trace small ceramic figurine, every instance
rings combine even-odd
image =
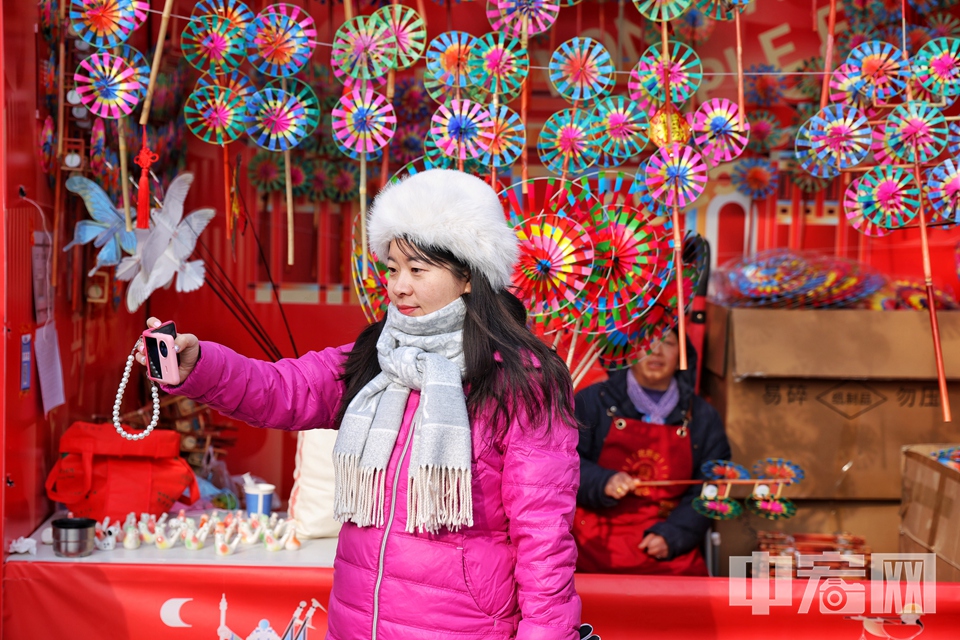
[[[176,545],[177,541],[179,538],[178,531],[167,532],[165,526],[161,525],[157,527],[157,532],[155,536],[155,545],[158,549],[163,550],[169,549]]]
[[[232,529],[227,529],[222,523],[217,526],[215,534],[215,546],[216,554],[220,556],[225,556],[233,554],[240,542],[240,535],[238,534],[233,538],[232,543],[229,539],[229,535]]]
[[[138,524],[138,529],[141,540],[144,544],[152,544],[156,542],[157,532],[163,527],[154,527],[154,531],[150,531],[149,522],[141,520]]]
[[[199,550],[203,548],[209,533],[209,523],[205,523],[200,529],[196,530],[185,531],[184,544],[188,550]]]
[[[134,550],[139,548],[141,544],[141,536],[135,524],[132,523],[124,527],[123,547],[128,550]]]

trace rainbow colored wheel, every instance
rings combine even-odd
[[[703,76],[703,68],[699,57],[689,46],[675,41],[669,45],[669,58],[666,64],[670,87],[670,102],[678,106],[684,103],[699,89]],[[660,104],[666,101],[666,90],[664,86],[664,65],[661,48],[651,45],[631,72],[628,86],[631,97],[642,92]]]
[[[734,519],[742,515],[742,508],[739,502],[731,498],[723,498],[717,497],[713,498],[697,497],[692,501],[692,505],[695,511],[701,515],[716,520],[729,520]]]
[[[595,40],[577,37],[562,43],[552,54],[548,68],[550,80],[560,95],[575,104],[583,100],[588,100],[607,95],[613,86],[615,69],[610,54],[602,44]]]
[[[716,21],[696,8],[691,8],[684,13],[677,22],[673,23],[676,36],[684,42],[692,46],[698,46],[706,42],[710,37],[715,29]]]
[[[545,32],[556,20],[559,12],[560,4],[554,0],[495,0],[493,8],[488,5],[487,16],[493,30],[503,32],[518,38],[522,38],[525,22],[527,35],[535,35]]]
[[[136,11],[133,3],[128,0],[70,0],[69,20],[77,34],[82,40],[99,49],[115,47],[127,40],[138,25]]]
[[[862,208],[864,217],[870,222],[889,229],[904,226],[915,218],[918,212],[920,192],[910,173],[899,167],[888,165],[880,165],[870,170],[861,179],[856,197]]]
[[[519,157],[526,142],[526,132],[525,127],[518,114],[508,107],[502,105],[498,107],[489,106],[488,115],[491,124],[487,134],[487,146],[480,159],[485,166],[504,167],[512,165]]]
[[[356,164],[343,162],[334,163],[334,173],[330,186],[329,197],[332,202],[341,203],[355,201],[359,196],[360,173],[359,168]]]
[[[74,75],[75,86],[82,103],[96,116],[109,119],[114,119],[130,115],[139,102],[138,94],[143,90],[138,80],[138,72],[120,57],[104,53],[94,53],[80,63]]]
[[[748,479],[751,477],[750,472],[746,467],[728,460],[708,460],[701,465],[701,472],[706,479],[711,480],[731,480]]]
[[[692,0],[634,0],[634,5],[641,14],[650,21],[661,22],[673,20],[683,14],[690,6]]]
[[[333,128],[335,139],[346,148],[354,152],[367,154],[379,151],[386,145],[395,133],[396,125],[396,117],[392,104],[382,95],[368,87],[364,89],[356,88],[342,96],[337,106],[333,111]]]
[[[213,15],[201,15],[189,20],[182,34],[181,41],[181,50],[189,63],[203,73],[209,73],[213,75],[220,75],[239,68],[245,56],[245,33],[240,26],[222,17]]]
[[[777,104],[782,100],[785,87],[781,69],[775,66],[763,64],[761,65],[752,65],[747,69],[746,74],[744,91],[746,104],[768,107]]]
[[[253,94],[248,100],[244,122],[247,127],[246,132],[255,144],[270,151],[284,151],[298,145],[306,136],[307,115],[300,101],[293,95],[278,89],[266,88]]]
[[[844,62],[850,69],[858,90],[873,102],[883,102],[898,94],[905,88],[909,70],[908,65],[904,59],[900,49],[886,42],[878,41],[870,41],[855,48]]]
[[[843,199],[844,213],[853,228],[865,235],[871,237],[882,237],[891,233],[890,229],[879,225],[867,219],[863,214],[863,207],[858,199],[858,192],[860,185],[860,179],[852,181],[845,191]]]
[[[124,60],[135,72],[134,77],[140,86],[140,89],[136,92],[138,102],[145,97],[147,88],[149,83],[150,67],[145,57],[134,47],[124,44],[119,47],[114,54]]]
[[[45,120],[40,133],[40,164],[41,168],[44,173],[51,173],[53,168],[55,141],[55,127],[53,117],[48,115]],[[103,124],[101,120],[97,120],[93,126],[95,131],[98,123],[102,132],[103,130]],[[92,139],[91,146],[95,143]]]
[[[302,127],[305,132],[305,136],[311,136],[316,130],[320,122],[321,116],[320,102],[314,90],[306,83],[295,78],[289,79],[276,79],[266,84],[266,88],[281,90],[295,97],[303,111],[304,117],[302,123]]]
[[[760,517],[770,520],[775,520],[786,519],[794,516],[797,510],[795,505],[791,500],[784,498],[762,497],[752,497],[745,498],[744,503],[749,511]]]
[[[573,302],[585,288],[592,272],[594,253],[589,234],[585,228],[570,218],[549,214],[521,221],[514,229],[519,241],[520,256],[512,279],[518,295],[532,316],[539,316],[556,312]]]
[[[731,176],[731,182],[737,190],[755,200],[762,200],[775,193],[778,185],[778,174],[771,162],[765,158],[756,157],[739,160]]]
[[[194,7],[191,15],[194,17],[208,15],[214,15],[226,20],[231,24],[239,28],[244,32],[251,22],[255,19],[255,15],[244,2],[237,0],[200,0]]]
[[[750,131],[750,123],[744,118],[742,129],[739,124],[739,107],[728,99],[711,99],[701,105],[694,116],[692,126],[695,144],[701,149],[707,161],[714,165],[730,161],[740,156],[746,147]]]
[[[266,7],[249,25],[245,33],[248,60],[259,72],[272,77],[291,76],[303,68],[309,60],[316,45],[317,34],[313,18],[303,9],[292,4],[278,3]]]
[[[933,38],[948,37],[960,37],[960,19],[945,11],[934,13],[927,18],[926,24],[929,32]]]
[[[869,115],[874,111],[870,99],[858,90],[859,82],[859,76],[854,68],[846,64],[842,64],[833,71],[829,84],[830,92],[830,101],[838,103],[843,102]]]
[[[770,480],[781,483],[797,484],[805,478],[805,474],[802,468],[790,461],[782,458],[767,458],[757,462],[753,468],[754,477],[761,480]]]
[[[960,96],[960,39],[954,38],[937,38],[930,41],[921,48],[915,57],[913,69],[923,86],[932,93],[939,96]]]
[[[822,90],[822,75],[825,63],[821,56],[813,56],[803,60],[797,68],[797,72],[800,74],[796,84],[796,88],[807,100],[818,101]]]
[[[929,201],[934,211],[931,223],[955,225],[960,224],[960,166],[954,159],[947,159],[941,164],[935,167],[928,173]]]
[[[756,110],[748,113],[746,118],[750,125],[750,132],[748,146],[750,150],[763,153],[778,147],[786,143],[789,135],[789,128],[782,126],[777,116],[768,110]]]
[[[937,157],[947,145],[948,129],[947,123],[941,111],[927,103],[914,100],[898,106],[888,117],[884,130],[884,137],[888,142],[889,148],[894,157],[906,163],[920,162],[925,163]]]
[[[497,96],[498,102],[506,103],[519,96],[529,69],[529,61],[527,53],[521,46],[519,40],[500,32],[493,32],[477,38],[471,48],[467,66],[469,82],[488,94]]]
[[[280,162],[282,156],[265,151],[260,151],[253,157],[248,166],[247,176],[250,183],[261,193],[269,193],[279,191],[284,185],[284,174]]]
[[[331,65],[338,80],[345,82],[346,77],[362,80],[372,80],[386,75],[391,68],[396,68],[398,60],[397,40],[389,22],[378,12],[371,16],[357,16],[341,25],[335,36],[331,56]]]
[[[420,15],[413,9],[397,4],[392,4],[379,8],[374,15],[386,22],[396,44],[396,69],[400,70],[410,68],[423,56],[426,46],[426,26]]]
[[[241,97],[228,89],[216,85],[197,88],[187,99],[184,106],[184,116],[188,127],[192,133],[205,142],[219,145],[223,145],[237,140],[245,131],[245,104]]]
[[[732,21],[735,17],[735,12],[742,12],[750,2],[747,0],[697,0],[696,7],[706,15],[721,21]]]
[[[805,125],[809,139],[808,151],[815,155],[818,163],[831,165],[839,171],[856,165],[863,161],[869,153],[872,132],[866,116],[855,108],[835,103],[824,108]]]
[[[441,105],[432,117],[430,133],[437,145],[446,155],[461,160],[478,159],[488,150],[492,124],[489,115],[489,110],[482,104],[466,100],[453,100],[449,103]]]
[[[671,147],[664,147],[652,155],[647,163],[645,175],[647,186],[654,199],[670,207],[684,207],[696,200],[703,191],[707,181],[707,166],[700,154],[690,146],[675,144]]]
[[[463,88],[470,84],[469,66],[468,61],[476,39],[466,32],[450,31],[441,34],[432,40],[428,47],[426,57],[426,73],[428,77],[443,85]]]
[[[794,157],[805,172],[822,182],[840,175],[840,169],[837,164],[823,161],[816,153],[812,127],[815,123],[816,115],[798,128],[794,148]],[[803,179],[803,173],[794,171],[793,176],[793,182],[804,188],[799,180]],[[814,190],[820,190],[821,186]]]
[[[646,116],[635,104],[623,96],[612,96],[599,101],[590,119],[599,122],[602,129],[598,143],[602,154],[620,161],[624,161],[640,153],[649,141],[646,132],[648,123]]]
[[[546,121],[540,133],[538,141],[538,153],[543,164],[554,174],[579,173],[587,169],[596,162],[599,151],[598,141],[602,132],[600,123],[589,117],[589,113],[571,109],[567,109],[555,113]]]

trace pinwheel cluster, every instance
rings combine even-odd
[[[717,281],[718,285],[717,297],[730,307],[829,308],[850,307],[870,296],[886,285],[886,278],[867,265],[853,261],[821,256],[806,256],[783,250],[762,253],[756,257],[736,261],[724,266]]]
[[[692,506],[700,514],[716,520],[728,520],[740,516],[744,511],[738,501],[730,497],[733,485],[753,485],[751,495],[743,501],[750,512],[765,519],[776,520],[790,518],[796,514],[796,505],[789,499],[782,497],[783,488],[803,481],[804,472],[798,465],[781,458],[768,458],[755,463],[752,474],[742,465],[726,460],[708,460],[701,467],[701,472],[706,479],[702,487],[700,496],[693,500]]]

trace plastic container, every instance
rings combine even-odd
[[[54,554],[60,557],[85,557],[91,555],[95,547],[95,531],[96,521],[89,518],[63,518],[52,521],[53,543]]]
[[[252,485],[244,485],[245,499],[246,508],[249,515],[258,514],[263,514],[270,515],[272,508],[272,499],[275,492],[275,485],[264,483],[259,483]]]

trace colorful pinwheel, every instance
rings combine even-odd
[[[748,148],[757,152],[766,152],[783,145],[787,140],[789,131],[782,126],[776,115],[769,111],[763,110],[756,110],[747,113],[747,121],[750,126]]]
[[[519,40],[500,32],[493,32],[476,39],[471,48],[467,66],[467,70],[470,83],[496,97],[498,102],[509,102],[519,95],[528,74],[529,62],[527,52],[521,48]]]
[[[739,156],[746,147],[750,130],[749,121],[744,121],[742,129],[739,124],[739,107],[728,99],[711,99],[701,105],[694,116],[692,126],[694,134],[694,141],[701,150],[707,161],[714,165],[730,161]]]
[[[954,159],[948,159],[934,168],[928,173],[929,201],[934,211],[931,223],[955,225],[960,224],[960,167]]]
[[[769,106],[779,103],[783,96],[784,88],[784,82],[782,76],[782,70],[776,66],[763,64],[764,65],[751,65],[746,71],[745,85],[744,90],[747,103],[760,106]]]
[[[371,16],[357,16],[341,25],[335,36],[331,56],[331,63],[336,78],[342,82],[350,78],[368,81],[385,76],[390,69],[396,68],[398,51],[396,36],[390,25],[378,12]]]
[[[496,167],[510,166],[519,157],[526,142],[526,133],[525,128],[518,114],[506,106],[502,105],[498,107],[489,106],[489,113],[490,127],[485,134],[487,146],[479,160],[485,165]]]
[[[542,129],[538,141],[538,150],[542,163],[553,173],[562,175],[568,172],[577,173],[584,171],[596,161],[599,151],[598,140],[602,132],[601,124],[590,117],[580,117],[577,110],[567,109],[555,113],[547,120]]]
[[[703,76],[702,64],[696,53],[687,45],[676,42],[669,46],[669,58],[666,64],[670,88],[670,102],[680,106],[698,90]],[[661,48],[652,45],[643,55],[638,63],[631,72],[628,87],[632,97],[637,94],[644,93],[659,103],[666,102],[666,90],[664,86],[664,65]]]
[[[104,53],[95,53],[80,63],[74,75],[75,84],[82,103],[95,115],[103,118],[114,119],[129,115],[139,103],[138,96],[142,88],[138,80],[138,72],[120,57]]]
[[[127,40],[138,25],[134,3],[129,0],[70,0],[69,18],[74,30],[81,39],[98,49],[115,47]]]
[[[205,74],[199,77],[197,83],[196,88],[210,87],[221,87],[228,90],[239,97],[245,102],[255,91],[253,84],[246,75],[236,70],[222,76],[213,76]]]
[[[184,116],[188,127],[192,133],[205,142],[220,145],[228,144],[239,138],[245,130],[245,104],[242,98],[231,90],[218,86],[207,86],[199,88],[189,95],[184,106]]]
[[[735,17],[735,12],[742,12],[749,3],[748,0],[697,0],[696,7],[706,15],[721,21],[732,21]]]
[[[899,93],[905,87],[908,74],[908,65],[904,60],[900,49],[888,43],[880,41],[870,41],[855,48],[848,57],[845,63],[850,69],[850,73],[859,91],[873,102],[882,102]]]
[[[252,141],[259,146],[271,151],[286,151],[296,146],[307,134],[308,118],[303,106],[295,96],[279,89],[266,88],[251,95],[247,102],[247,109],[244,118],[247,133]]]
[[[690,146],[675,144],[671,147],[661,148],[651,156],[646,166],[645,174],[647,186],[654,199],[672,207],[684,207],[696,200],[703,191],[707,181],[707,167],[701,155]]]
[[[780,458],[767,458],[759,461],[754,466],[753,471],[756,478],[766,480],[771,480],[775,482],[793,484],[804,480],[805,474],[801,467],[790,461]]]
[[[842,64],[833,71],[829,83],[830,93],[829,97],[832,102],[845,102],[849,105],[869,115],[873,113],[871,100],[858,90],[859,82],[859,74],[855,74],[855,69],[848,65]]]
[[[742,515],[742,507],[739,502],[732,498],[716,497],[710,498],[702,497],[698,497],[693,500],[691,504],[696,512],[706,517],[716,520],[729,520],[734,519]]]
[[[611,204],[606,211],[598,207],[598,215],[594,216],[591,227],[595,240],[594,278],[597,282],[598,293],[595,303],[597,309],[601,311],[628,306],[630,315],[637,317],[645,313],[656,300],[664,283],[658,276],[663,270],[669,270],[672,257],[669,238],[660,225],[652,224],[653,216],[647,212],[618,204]]]
[[[690,8],[677,21],[673,23],[676,35],[686,43],[692,46],[697,46],[706,42],[714,31],[715,25],[714,19],[706,15],[701,10],[694,8]]]
[[[710,460],[701,464],[701,472],[706,479],[711,480],[727,480],[750,479],[750,472],[743,466],[734,462],[726,460]]]
[[[528,35],[534,35],[545,32],[555,21],[559,12],[560,4],[555,0],[494,0],[492,8],[488,6],[487,16],[492,28],[496,31],[500,31],[517,38],[521,38],[523,47],[527,47],[523,38]]]
[[[426,73],[433,80],[443,85],[463,88],[470,84],[469,66],[468,61],[475,41],[474,37],[467,33],[458,31],[449,31],[441,34],[432,40],[428,47],[426,57]]]
[[[776,192],[778,181],[778,175],[775,168],[770,161],[764,158],[755,157],[743,159],[738,162],[731,176],[732,183],[737,190],[755,200],[762,200]]]
[[[857,199],[862,208],[864,217],[869,221],[886,228],[891,229],[903,226],[915,218],[918,212],[920,192],[914,182],[911,174],[898,166],[881,165],[872,169],[861,178],[857,193]]]
[[[518,295],[532,316],[554,313],[573,302],[586,286],[591,273],[591,267],[594,257],[594,250],[587,230],[571,218],[551,214],[536,217],[522,221],[514,229],[519,241],[520,257],[512,280]]]
[[[277,155],[265,151],[261,151],[254,155],[248,166],[247,176],[250,183],[259,193],[268,193],[280,190],[283,185],[284,175]]]
[[[784,498],[778,498],[767,496],[752,496],[745,499],[744,503],[751,512],[760,517],[771,520],[776,520],[785,519],[795,516],[797,510],[795,505],[791,500]]]
[[[898,159],[909,163],[918,162],[922,163],[934,159],[943,151],[947,144],[948,126],[941,111],[924,102],[914,100],[898,106],[888,117],[884,130],[884,137],[888,142],[891,153]]]
[[[954,38],[937,38],[924,45],[916,55],[913,70],[918,76],[922,85],[935,95],[954,96],[960,95],[960,39]]]
[[[425,50],[427,29],[424,21],[418,13],[412,9],[398,4],[392,4],[379,8],[374,15],[386,23],[395,43],[396,51],[396,57],[395,68],[400,70],[409,68],[421,58]]]
[[[643,112],[632,102],[623,96],[614,96],[598,101],[591,118],[600,124],[602,130],[598,142],[601,152],[605,155],[623,161],[640,153],[649,141],[646,134],[647,119]]]
[[[812,100],[819,100],[822,89],[822,75],[824,67],[824,61],[822,57],[818,56],[812,56],[801,61],[797,68],[799,75],[796,85],[796,89],[806,98]]]
[[[613,88],[615,67],[609,54],[604,46],[595,40],[577,37],[563,43],[552,54],[548,68],[550,80],[560,95],[575,104],[580,101],[605,96]]]
[[[646,18],[651,21],[658,22],[670,21],[680,16],[691,5],[691,0],[633,0],[638,11]]]
[[[430,133],[437,145],[446,155],[461,160],[480,158],[488,148],[492,124],[489,115],[489,110],[482,104],[466,100],[453,100],[448,104],[441,105],[432,117]]]
[[[313,18],[302,8],[289,4],[282,3],[267,6],[248,26],[245,34],[248,60],[259,72],[272,77],[291,76],[304,67],[312,54],[316,44],[317,34]]]
[[[376,152],[389,142],[396,130],[396,116],[392,105],[380,94],[375,92],[370,88],[355,88],[343,96],[334,110],[332,123],[335,139],[346,148],[359,154]]]
[[[804,136],[798,135],[798,150],[802,148],[808,153],[813,154],[816,163],[829,165],[839,171],[859,164],[869,154],[872,131],[865,116],[854,107],[834,103],[824,108],[804,126],[805,132]],[[829,175],[819,175],[819,177],[829,177]],[[815,175],[819,174],[811,171]]]
[[[277,79],[267,83],[266,88],[281,90],[295,97],[303,114],[301,126],[304,131],[304,137],[311,136],[316,130],[320,122],[321,112],[320,102],[315,92],[306,82],[293,78],[288,79]]]
[[[948,37],[960,37],[960,19],[945,11],[934,13],[927,18],[927,27],[930,33],[933,38]]]
[[[188,62],[202,72],[218,75],[237,69],[243,60],[245,53],[244,31],[237,25],[222,17],[211,15],[196,16],[188,21],[181,38],[181,49]]]

